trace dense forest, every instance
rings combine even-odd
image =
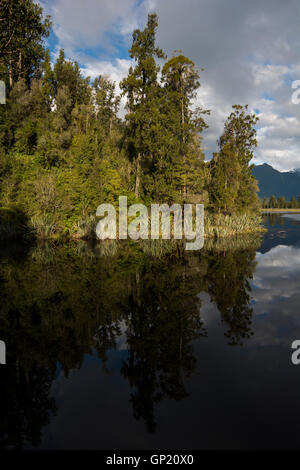
[[[281,209],[285,208],[294,209],[299,209],[300,207],[300,197],[299,195],[297,199],[293,196],[290,200],[290,201],[286,200],[285,196],[281,196],[277,198],[275,197],[277,196],[273,195],[269,198],[264,198],[262,202],[262,208],[268,208],[275,209],[273,208]]]
[[[150,14],[144,30],[135,29],[129,54],[133,64],[119,86],[122,95],[117,94],[117,86],[108,76],[100,76],[93,80],[83,77],[79,65],[65,56],[62,49],[54,64],[44,42],[51,30],[51,19],[43,15],[42,8],[31,0],[2,0],[0,4],[0,79],[6,83],[6,104],[0,106],[0,225],[2,238],[19,234],[17,227],[29,227],[31,233],[43,238],[64,236],[93,237],[96,208],[100,203],[117,203],[119,195],[126,195],[129,203],[204,203],[208,226],[213,234],[219,233],[212,227],[228,227],[229,234],[255,230],[259,225],[257,187],[250,163],[257,143],[255,128],[258,118],[249,112],[247,105],[234,105],[224,125],[224,130],[217,143],[217,151],[205,162],[202,132],[207,128],[206,117],[210,111],[194,105],[201,77],[194,62],[177,51],[170,59],[156,43],[157,14]],[[121,119],[120,108],[122,97],[126,100],[125,117]]]

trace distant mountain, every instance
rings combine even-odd
[[[265,197],[269,197],[275,195],[276,197],[283,196],[288,200],[290,200],[292,196],[298,197],[300,194],[300,169],[292,171],[286,172],[281,172],[276,170],[271,166],[267,164],[263,164],[254,167],[253,174],[258,181],[259,187],[259,196],[261,199]]]

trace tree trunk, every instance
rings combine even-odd
[[[186,157],[185,152],[182,153],[184,153],[183,157],[184,169],[184,175],[183,194],[183,199],[186,200],[187,193],[186,174]],[[184,126],[185,122],[184,113],[184,103],[182,98],[181,103],[181,111],[182,129],[182,144],[184,148]]]
[[[10,90],[12,89],[13,85],[13,75],[12,64],[12,60],[10,56],[9,63],[9,71],[8,69],[9,77],[9,86]]]
[[[9,75],[9,86],[10,90],[12,89],[13,85],[13,68],[12,53],[12,49],[10,46],[9,59],[8,73]],[[12,37],[11,33],[11,25],[12,11],[12,7],[10,3],[9,10],[9,15],[8,30],[10,39]]]
[[[136,166],[136,177],[135,190],[135,194],[137,198],[139,196],[140,178],[141,164],[140,166],[141,158],[141,153],[138,153],[138,156]]]
[[[19,52],[18,67],[18,77],[19,81],[22,75],[22,54],[20,50]]]

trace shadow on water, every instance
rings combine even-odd
[[[186,254],[180,245],[163,246],[160,242],[129,245],[110,242],[101,244],[74,243],[63,246],[40,244],[30,248],[15,244],[0,250],[0,333],[7,346],[7,368],[1,370],[1,400],[0,423],[0,448],[40,447],[42,441],[43,429],[60,410],[50,389],[60,371],[66,378],[72,370],[80,371],[86,355],[98,357],[106,374],[110,374],[109,358],[110,352],[119,348],[125,351],[118,367],[119,373],[129,384],[129,399],[135,419],[145,423],[148,432],[155,432],[157,428],[156,408],[164,399],[183,400],[190,394],[186,387],[186,378],[196,371],[195,341],[208,336],[202,320],[200,292],[206,292],[219,310],[228,344],[239,345],[252,335],[251,324],[253,312],[250,303],[250,281],[255,267],[255,252],[260,243],[259,237],[234,242],[221,241],[216,245],[211,242],[199,253]]]

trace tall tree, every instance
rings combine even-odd
[[[0,57],[1,71],[9,89],[12,89],[13,83],[22,78],[29,84],[32,78],[40,76],[40,65],[44,55],[43,39],[48,36],[51,24],[48,16],[44,19],[42,13],[42,8],[31,0],[1,0],[0,5]]]
[[[297,208],[297,202],[295,196],[292,196],[290,203],[290,208]]]
[[[116,118],[119,107],[120,101],[120,97],[116,95],[116,87],[115,82],[111,81],[108,76],[100,76],[95,79],[93,84],[94,92],[94,101],[96,112],[96,116],[97,120],[102,126],[105,131],[106,135],[112,136],[111,135],[114,121],[116,121]]]
[[[275,195],[273,195],[270,197],[269,204],[269,208],[276,208],[277,203],[277,199],[276,199]]]
[[[178,153],[182,184],[182,192],[183,200],[187,200],[187,192],[189,184],[193,185],[193,170],[195,171],[197,167],[197,157],[204,161],[204,156],[201,150],[199,138],[201,132],[207,126],[201,114],[209,113],[198,107],[193,112],[191,109],[192,100],[196,97],[196,92],[200,85],[200,77],[197,69],[194,63],[188,58],[180,54],[167,61],[162,70],[162,79],[165,85],[165,89],[168,93],[169,107],[168,111],[169,119],[176,123],[174,131],[176,135],[179,131]]]
[[[253,165],[250,165],[253,155],[254,149],[257,145],[255,126],[258,120],[256,116],[248,113],[248,106],[234,105],[233,110],[225,123],[224,131],[218,142],[219,150],[215,155],[211,163],[212,172],[211,199],[212,203],[217,205],[219,209],[224,209],[228,212],[232,212],[235,210],[253,211],[259,209],[259,201],[257,195],[258,188],[256,180],[252,174]],[[232,195],[231,202],[229,207],[226,200],[229,191]],[[217,202],[215,192],[222,196]],[[224,172],[220,170],[219,165],[223,166]]]
[[[127,105],[128,113],[126,117],[127,124],[126,129],[126,137],[131,158],[135,166],[135,195],[140,196],[141,172],[141,168],[147,158],[151,153],[151,129],[154,125],[153,121],[153,117],[157,108],[157,97],[159,86],[157,79],[159,68],[155,59],[164,57],[164,53],[156,44],[156,31],[158,24],[158,18],[156,14],[149,14],[146,28],[143,31],[136,29],[133,34],[133,40],[131,49],[129,50],[130,56],[135,62],[135,67],[130,67],[128,75],[121,83],[120,86],[127,98]]]

